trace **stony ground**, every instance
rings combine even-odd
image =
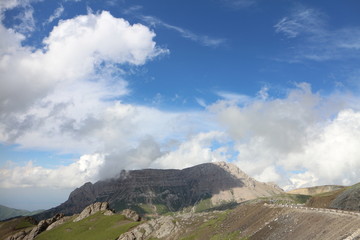
[[[360,239],[360,214],[352,212],[304,207],[293,205],[272,205],[260,203],[256,204],[244,204],[231,211],[216,212],[196,214],[197,213],[178,214],[172,217],[167,216],[167,234],[159,236],[159,233],[151,234],[144,238],[179,239],[187,240],[192,239],[271,239],[277,240],[288,239],[300,240],[317,239]],[[159,226],[152,225],[153,229],[159,229]],[[144,232],[142,229],[136,229],[140,232]]]

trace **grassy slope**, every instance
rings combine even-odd
[[[78,222],[73,222],[71,218],[68,222],[53,229],[42,233],[35,239],[40,240],[64,240],[68,239],[75,240],[96,240],[100,239],[105,240],[112,240],[116,239],[119,235],[127,231],[131,228],[139,224],[139,222],[132,222],[128,220],[122,215],[117,214],[110,216],[105,216],[100,212],[93,215]]]

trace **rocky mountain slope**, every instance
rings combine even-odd
[[[111,208],[117,211],[128,208],[135,209],[141,214],[152,213],[162,213],[170,211],[177,211],[184,208],[193,206],[206,199],[210,205],[217,205],[224,202],[240,202],[251,199],[282,193],[283,191],[275,185],[263,183],[257,181],[247,175],[234,165],[228,163],[221,162],[217,163],[207,163],[188,168],[181,170],[163,170],[151,169],[128,171],[122,171],[118,178],[109,180],[96,182],[95,184],[87,183],[73,191],[70,195],[67,201],[57,207],[53,208],[35,216],[38,219],[44,219],[61,212],[67,215],[78,213],[85,207],[90,204],[99,201],[104,201],[109,202]]]

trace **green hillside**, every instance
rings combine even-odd
[[[33,211],[30,211],[17,209],[11,208],[1,205],[0,206],[0,221],[3,220],[19,216],[30,216],[39,213],[44,210]]]
[[[74,240],[81,240],[85,239],[90,240],[96,240],[100,239],[105,240],[113,240],[120,236],[123,233],[127,231],[131,228],[141,223],[128,220],[122,215],[117,214],[110,216],[106,216],[101,212],[99,212],[78,222],[73,222],[72,219],[65,223],[51,230],[42,233],[35,238],[38,240],[65,240],[69,239]]]

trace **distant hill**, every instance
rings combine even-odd
[[[352,211],[360,211],[360,183],[347,187],[340,188],[336,190],[319,194],[316,194],[311,197],[307,203],[307,206],[313,207],[324,208],[331,208]]]
[[[359,183],[349,187],[344,191],[337,195],[335,199],[330,203],[330,208],[331,208],[354,211],[360,211],[360,183]]]
[[[45,210],[30,211],[17,209],[11,208],[1,205],[0,206],[0,221],[3,220],[15,217],[22,216],[29,216],[40,213],[41,212]]]
[[[173,212],[200,204],[199,208],[215,206],[227,202],[241,202],[252,199],[283,193],[283,190],[273,184],[259,182],[247,175],[234,165],[223,162],[216,163],[207,163],[188,168],[181,170],[170,169],[166,170],[153,169],[149,169],[129,171],[123,171],[118,178],[109,180],[96,182],[95,184],[87,183],[81,187],[74,190],[70,195],[68,200],[59,206],[34,216],[37,220],[48,218],[58,213],[63,213],[66,215],[71,215],[79,212],[88,205],[95,202],[109,202],[111,208],[117,211],[128,208],[132,209],[144,215],[149,214],[162,214],[168,212]]]
[[[344,187],[345,186],[333,185],[326,185],[322,186],[318,186],[303,188],[295,189],[287,192],[287,193],[292,194],[312,195],[320,194],[337,190],[343,189]]]

